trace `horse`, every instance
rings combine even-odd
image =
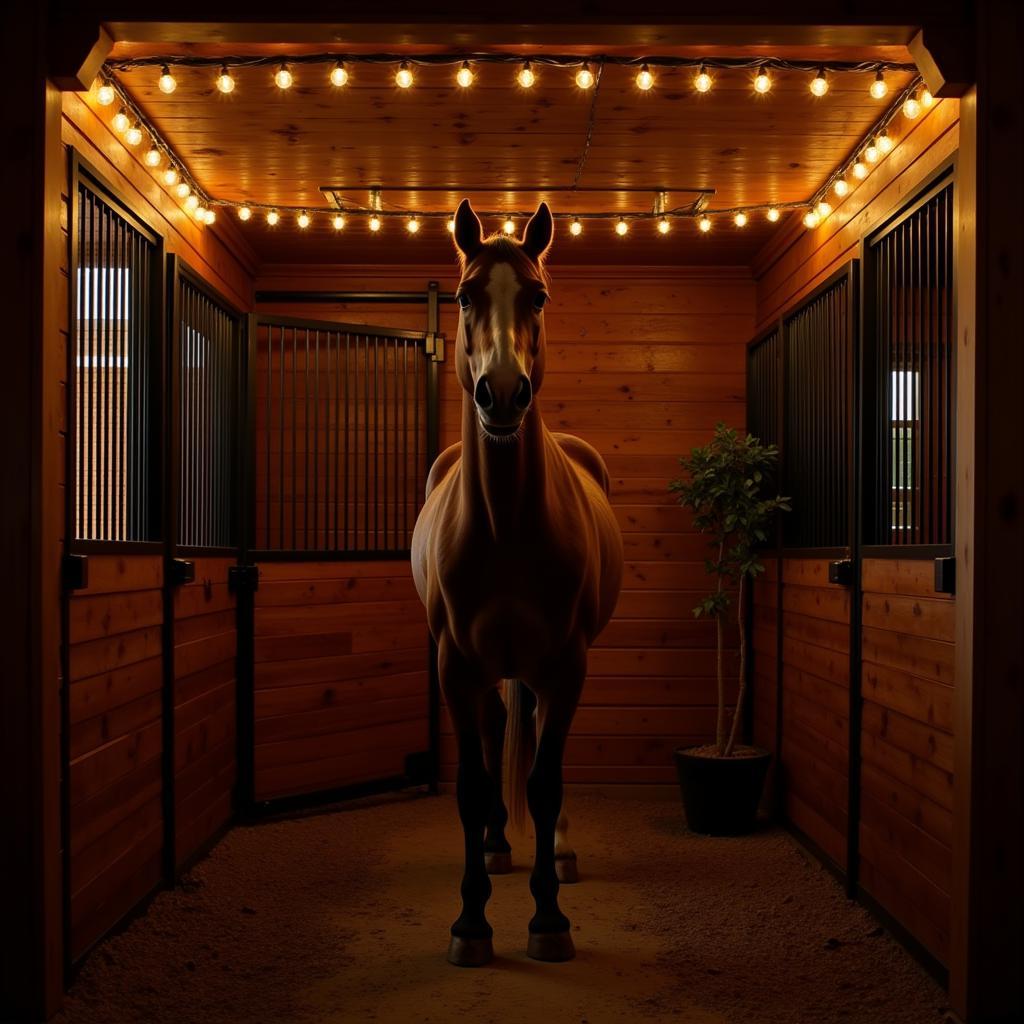
[[[502,795],[502,758],[506,729],[509,743],[509,791],[514,821],[526,803],[535,825],[536,851],[530,882],[536,912],[529,923],[527,955],[541,961],[566,961],[575,955],[569,921],[558,905],[559,873],[570,874],[575,858],[564,834],[562,756],[586,675],[588,650],[613,613],[621,585],[623,553],[621,533],[609,503],[609,473],[599,453],[580,438],[547,430],[537,400],[544,379],[546,356],[544,314],[549,298],[549,278],[543,262],[553,240],[554,222],[549,206],[541,202],[519,239],[499,234],[488,236],[466,198],[455,213],[453,235],[461,268],[455,370],[462,392],[461,440],[441,453],[428,473],[425,501],[415,523],[411,552],[413,576],[437,647],[438,674],[458,746],[457,805],[466,843],[461,912],[452,927],[447,960],[457,966],[480,966],[493,959],[492,932],[484,911],[492,890],[489,875],[511,869],[510,846],[504,833],[509,817]],[[497,687],[504,681],[508,708]]]

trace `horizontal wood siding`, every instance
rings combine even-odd
[[[268,799],[341,787],[403,774],[406,755],[428,750],[428,636],[425,616],[414,589],[408,562],[362,562],[261,563],[259,588],[255,596],[255,679],[254,684],[255,798]]]
[[[174,593],[174,733],[175,861],[180,865],[188,861],[214,837],[231,817],[237,768],[236,737],[236,657],[237,653],[236,600],[228,585],[228,568],[237,563],[235,558],[195,558],[195,582],[177,588]]]
[[[75,592],[69,602],[69,753],[71,950],[76,959],[160,883],[163,836],[162,780],[163,620],[162,557],[157,554],[89,557],[89,588]]]
[[[765,572],[757,578],[752,589],[751,624],[749,653],[750,663],[750,689],[752,709],[752,740],[755,745],[774,754],[777,752],[778,694],[778,562],[776,554],[763,556]],[[770,807],[774,797],[776,784],[777,756],[771,762],[763,796],[763,806]]]

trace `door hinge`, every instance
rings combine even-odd
[[[445,335],[431,332],[426,335],[425,348],[426,355],[430,356],[433,362],[444,362],[445,358]]]
[[[228,568],[228,578],[229,590],[234,593],[242,591],[249,591],[254,592],[258,590],[259,580],[259,568],[254,565],[235,565]]]
[[[848,558],[829,562],[828,571],[828,583],[843,586],[851,586],[853,581],[853,560]]]
[[[956,594],[956,560],[954,556],[935,558],[934,588],[937,593]]]
[[[167,576],[171,586],[181,586],[195,581],[195,562],[190,560],[175,558],[171,558],[168,563]]]
[[[81,554],[64,554],[62,561],[62,586],[67,591],[73,591],[88,588],[88,556]]]

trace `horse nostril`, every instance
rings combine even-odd
[[[519,379],[519,384],[514,399],[514,403],[518,409],[523,410],[528,408],[532,400],[532,386],[528,377],[522,374]]]
[[[493,394],[485,377],[481,376],[476,385],[475,390],[474,399],[476,403],[481,409],[486,410],[490,408],[493,404]]]

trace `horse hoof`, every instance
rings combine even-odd
[[[546,962],[564,962],[575,958],[575,947],[570,933],[566,931],[561,933],[530,933],[527,951],[527,955],[533,959]]]
[[[564,884],[574,884],[579,881],[579,877],[576,854],[572,853],[555,857],[555,867],[556,873],[559,883]]]
[[[449,963],[462,967],[477,967],[487,965],[493,958],[493,947],[491,938],[467,938],[451,935],[447,959]]]
[[[512,859],[510,851],[496,851],[492,852],[486,852],[484,857],[486,870],[489,875],[493,875],[506,874],[512,872]]]

